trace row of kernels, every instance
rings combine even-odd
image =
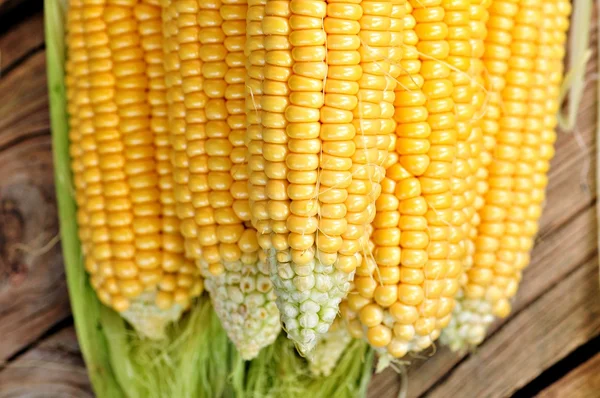
[[[159,184],[165,191],[170,188],[172,192],[172,203],[176,216],[179,221],[179,228],[184,239],[184,253],[188,258],[195,259],[200,256],[200,248],[196,241],[198,231],[194,218],[194,208],[192,204],[192,196],[188,188],[189,176],[185,134],[186,128],[186,108],[184,102],[182,84],[182,64],[187,65],[187,78],[193,70],[193,65],[199,68],[196,61],[192,59],[182,61],[179,54],[180,46],[179,38],[183,39],[181,45],[195,41],[195,35],[191,29],[185,30],[185,25],[180,27],[179,20],[183,20],[185,15],[192,14],[184,9],[183,3],[178,7],[177,1],[165,1],[163,8],[163,35],[164,67],[167,108],[167,134],[170,148],[165,151],[159,150],[160,155],[168,151],[171,170],[164,168],[165,174],[161,176]],[[166,203],[170,200],[170,195],[166,194],[163,199]],[[196,71],[196,76],[200,73]]]
[[[288,80],[289,94],[289,103],[285,110],[287,142],[287,156],[285,160],[288,171],[287,176],[289,203],[289,209],[281,204],[281,209],[276,209],[277,216],[284,216],[283,212],[287,212],[288,243],[292,262],[303,266],[314,259],[314,247],[318,235],[317,249],[322,248],[329,255],[335,256],[337,252],[335,237],[341,234],[339,221],[320,217],[317,221],[318,202],[331,198],[330,203],[335,204],[340,203],[340,195],[334,189],[328,192],[319,184],[324,175],[319,173],[319,155],[321,151],[320,130],[320,110],[324,103],[323,84],[327,72],[325,43],[326,37],[322,22],[326,15],[326,2],[321,0],[291,0],[290,5],[291,16],[289,20],[290,33],[289,42],[292,47],[293,66]],[[322,259],[333,257],[328,255]]]
[[[89,99],[88,88],[83,83],[88,74],[87,59],[84,40],[81,5],[79,1],[73,1],[70,7],[70,11],[67,16],[67,45],[69,49],[66,65],[66,73],[65,80],[67,99],[67,109],[69,116],[69,153],[71,160],[71,167],[75,188],[75,199],[77,206],[78,235],[81,242],[84,255],[89,251],[90,238],[89,217],[85,207],[86,202],[84,173],[86,168],[83,158],[82,135],[82,127],[87,119],[91,119],[91,113],[89,109]],[[94,272],[93,268],[87,272]]]
[[[148,91],[147,100],[150,107],[150,128],[154,138],[156,168],[158,175],[158,188],[160,192],[159,200],[161,205],[161,243],[162,255],[161,266],[166,273],[159,284],[156,300],[156,304],[163,309],[169,308],[173,302],[186,306],[190,298],[199,295],[203,289],[203,283],[193,262],[185,257],[184,248],[184,241],[180,231],[180,223],[176,213],[171,160],[171,149],[168,133],[168,127],[166,91],[164,67],[164,54],[162,46],[163,37],[162,32],[162,8],[149,1],[137,4],[134,10],[135,17],[138,21],[138,29],[140,36],[140,44],[144,52],[144,58],[147,63],[146,74],[148,78]],[[179,280],[176,284],[177,288],[172,288],[171,279]]]
[[[159,284],[162,272],[161,233],[161,208],[159,200],[158,180],[155,157],[154,136],[150,126],[150,107],[148,103],[147,92],[149,88],[149,80],[146,74],[147,61],[143,50],[135,12],[136,1],[132,1],[127,5],[126,12],[115,3],[110,2],[104,14],[108,32],[116,86],[114,101],[119,117],[118,125],[122,135],[124,159],[124,168],[133,214],[132,224],[134,235],[135,255],[128,259],[138,267],[152,271],[138,279],[143,283],[146,290],[150,290]],[[119,221],[114,227],[123,227]],[[109,145],[113,150],[113,141]],[[141,293],[141,286],[137,294]]]
[[[327,77],[325,81],[325,95],[320,114],[322,125],[319,138],[322,142],[322,152],[320,156],[319,195],[320,214],[318,243],[320,260],[326,264],[333,264],[343,272],[350,273],[356,268],[358,262],[355,255],[360,249],[359,241],[364,234],[364,226],[356,224],[358,212],[355,205],[365,197],[366,192],[362,192],[362,197],[358,196],[360,192],[352,188],[361,182],[354,180],[352,173],[352,158],[356,151],[355,137],[357,131],[354,121],[353,111],[358,105],[358,82],[362,75],[360,63],[359,43],[360,21],[363,14],[361,4],[333,1],[327,4],[323,30],[327,33]]]
[[[510,196],[510,203],[494,212],[500,222],[504,223],[504,232],[502,236],[486,235],[482,242],[492,263],[485,263],[486,268],[480,268],[469,274],[469,284],[478,286],[479,290],[484,291],[486,300],[492,303],[492,310],[495,316],[507,316],[510,311],[509,299],[516,291],[520,277],[518,272],[519,264],[528,262],[530,243],[526,237],[532,233],[535,228],[527,219],[527,208],[530,203],[530,190],[533,162],[537,156],[539,135],[542,127],[541,116],[544,110],[535,97],[544,96],[543,91],[536,93],[535,87],[534,62],[537,55],[537,27],[540,21],[541,2],[535,0],[519,2],[519,9],[515,16],[515,24],[511,31],[511,54],[508,60],[509,69],[505,77],[506,85],[502,93],[502,108],[493,159],[490,168],[490,190]],[[506,181],[506,185],[496,184],[497,179]],[[488,200],[482,211],[488,207]]]
[[[452,198],[450,184],[456,153],[456,113],[452,96],[454,89],[447,60],[450,55],[450,47],[448,37],[448,25],[444,21],[447,5],[435,0],[422,4],[417,1],[413,2],[416,23],[415,30],[420,40],[417,46],[422,63],[421,74],[424,80],[423,93],[427,99],[425,106],[428,111],[427,121],[431,129],[427,154],[430,162],[423,174],[419,179],[421,193],[427,204],[426,218],[430,237],[427,249],[427,263],[433,263],[445,268],[444,277],[427,276],[429,286],[424,286],[424,299],[440,300],[437,314],[427,316],[426,307],[420,308],[420,314],[433,323],[435,330],[440,330],[446,326],[458,286],[458,279],[462,269],[461,254],[454,251],[458,247],[449,245],[449,242],[460,242],[460,229],[452,220]]]
[[[499,124],[501,113],[501,92],[506,86],[505,76],[509,68],[508,62],[511,54],[512,31],[514,24],[514,18],[519,8],[515,1],[493,1],[489,8],[488,32],[484,44],[483,63],[487,71],[484,75],[487,97],[485,101],[485,112],[480,122],[483,135],[484,151],[491,153],[489,158],[482,156],[482,162],[487,171],[486,178],[488,182],[483,193],[484,205],[478,212],[480,219],[480,224],[478,228],[472,267],[467,273],[467,279],[465,287],[465,298],[483,298],[486,285],[480,287],[481,279],[477,275],[481,273],[488,275],[496,260],[496,242],[505,232],[504,220],[506,215],[506,210],[512,202],[511,188],[513,167],[510,162],[492,162],[492,156],[500,151],[496,147],[496,137],[500,129]],[[479,279],[476,283],[474,278]]]
[[[287,145],[288,141],[286,130],[288,122],[286,118],[286,110],[289,104],[290,89],[288,84],[288,80],[292,74],[293,59],[290,38],[291,29],[289,20],[291,13],[289,0],[268,0],[265,6],[265,13],[262,23],[262,30],[264,35],[265,63],[263,70],[263,94],[261,98],[261,117],[263,148],[262,153],[264,160],[264,170],[266,209],[269,221],[268,229],[261,225],[259,243],[264,248],[273,247],[277,252],[278,260],[282,262],[289,262],[289,252],[287,219],[290,213],[290,199],[287,180],[288,170],[286,159],[289,152]]]
[[[322,142],[322,151],[320,159],[320,212],[318,246],[320,253],[330,253],[334,255],[319,255],[322,262],[334,264],[345,272],[352,272],[357,266],[354,256],[359,248],[358,241],[364,233],[362,225],[357,225],[354,216],[352,195],[358,195],[349,188],[354,185],[351,171],[352,157],[356,150],[355,142],[356,128],[353,122],[354,117],[352,112],[358,104],[358,82],[362,75],[360,59],[358,35],[361,30],[360,21],[362,14],[361,4],[342,2],[330,2],[327,6],[324,27],[328,39],[327,58],[327,78],[325,84],[324,104],[321,109],[321,121],[322,125],[319,138]],[[327,223],[337,226],[342,228],[328,228]]]
[[[135,269],[133,261],[137,250],[132,243],[136,234],[131,228],[133,219],[132,203],[125,173],[124,135],[119,127],[120,116],[117,112],[116,95],[118,78],[114,53],[118,43],[126,46],[126,41],[111,42],[116,29],[110,29],[111,19],[118,17],[131,22],[131,7],[125,7],[112,13],[107,4],[95,5],[84,2],[84,28],[87,39],[86,44],[90,74],[90,100],[94,114],[92,118],[92,128],[86,132],[92,133],[93,146],[86,146],[84,156],[90,159],[95,158],[94,167],[86,171],[86,209],[90,217],[92,249],[88,255],[88,262],[95,262],[98,268],[97,272],[92,275],[91,281],[101,301],[119,311],[123,311],[129,307],[129,299],[122,293],[116,278],[117,264],[113,264],[112,260],[121,260]],[[142,286],[135,282],[129,285],[132,297],[142,292]],[[131,86],[139,89],[140,79],[131,78]],[[111,75],[109,79],[97,78]]]
[[[381,185],[382,193],[376,202],[377,214],[374,219],[372,240],[375,247],[373,252],[374,258],[366,257],[358,269],[355,284],[359,295],[349,296],[348,303],[352,311],[356,311],[360,320],[367,329],[367,337],[371,343],[377,346],[386,347],[389,354],[395,357],[403,356],[409,349],[410,342],[414,336],[414,328],[412,324],[405,325],[404,330],[413,327],[411,334],[406,330],[401,334],[393,333],[393,320],[391,325],[383,324],[385,318],[392,316],[392,320],[407,319],[400,312],[416,313],[414,306],[418,305],[419,297],[422,293],[419,287],[413,289],[405,282],[420,283],[418,275],[409,275],[401,269],[401,230],[411,225],[402,225],[400,214],[401,202],[414,198],[413,194],[402,188],[402,181],[410,177],[402,165],[402,159],[406,160],[406,155],[399,153],[395,148],[390,154],[386,176]],[[426,124],[427,111],[420,111],[425,100],[421,90],[422,79],[419,73],[421,65],[416,51],[415,18],[411,15],[412,7],[407,2],[405,6],[407,12],[403,19],[403,53],[400,73],[395,91],[395,111],[394,118],[398,125],[396,129],[397,141],[403,138],[403,131],[418,131],[419,122]],[[427,237],[423,218],[422,230],[414,232],[422,237]],[[403,191],[408,194],[401,197]],[[412,323],[417,320],[413,316]],[[400,315],[397,319],[393,314]],[[403,310],[399,312],[401,306]]]
[[[394,86],[390,84],[390,53],[392,1],[363,1],[359,4],[363,11],[359,21],[360,30],[356,44],[360,57],[360,68],[362,72],[356,86],[358,102],[353,111],[353,124],[356,132],[354,137],[355,151],[351,159],[352,183],[348,186],[347,217],[349,227],[354,239],[347,239],[347,254],[362,253],[368,256],[368,232],[366,228],[375,217],[375,201],[381,193],[381,181],[385,175],[383,167],[390,143],[390,134],[394,129],[393,110]],[[354,269],[359,265],[358,256],[349,257],[353,262]]]
[[[232,164],[230,172],[233,180],[230,189],[230,194],[233,199],[232,210],[241,222],[251,221],[248,199],[248,182],[249,176],[246,141],[246,100],[245,96],[246,70],[246,64],[244,53],[246,45],[246,17],[248,13],[248,5],[246,0],[235,0],[221,8],[221,14],[224,20],[223,29],[226,35],[228,53],[225,60],[229,69],[224,79],[228,85],[225,95],[227,108],[229,113],[228,124],[232,130],[229,135],[229,140],[233,147],[230,157]]]
[[[262,146],[261,101],[263,90],[264,67],[265,63],[264,36],[262,28],[262,21],[264,16],[266,0],[249,0],[246,21],[246,42],[244,52],[246,60],[246,100],[245,104],[246,114],[246,142],[248,154],[248,197],[252,224],[263,237],[260,241],[268,240],[269,225],[266,196],[266,180],[264,172],[265,163],[262,154]]]
[[[237,5],[222,4],[220,0],[200,1],[197,16],[199,28],[199,56],[202,63],[202,94],[197,103],[203,114],[198,116],[198,123],[204,123],[204,132],[196,137],[188,137],[188,143],[197,149],[198,171],[199,183],[193,187],[193,191],[205,193],[204,201],[196,203],[196,219],[202,223],[200,237],[203,248],[203,259],[209,264],[209,271],[213,274],[219,274],[223,269],[223,261],[238,261],[241,253],[237,244],[245,228],[243,224],[232,208],[233,200],[230,189],[234,182],[231,174],[232,162],[231,157],[233,146],[229,139],[233,129],[240,129],[245,123],[244,117],[240,127],[238,119],[233,126],[229,124],[230,108],[227,103],[227,97],[234,99],[236,94],[229,91],[229,86],[226,79],[229,69],[226,58],[230,48],[242,51],[245,36],[236,35],[235,22],[230,24],[231,20],[239,19],[245,7],[240,10]],[[228,26],[229,38],[224,30]],[[226,25],[224,15],[230,20]],[[205,220],[199,220],[199,213]],[[231,109],[236,112],[236,105]]]
[[[452,68],[448,79],[452,82],[453,88],[452,96],[456,117],[456,158],[453,165],[452,177],[450,181],[452,196],[452,217],[451,221],[453,233],[450,242],[450,259],[464,262],[468,243],[467,237],[470,233],[470,222],[475,213],[474,203],[475,199],[475,175],[476,169],[471,169],[470,160],[473,156],[470,143],[468,141],[471,135],[474,110],[472,103],[471,79],[469,74],[472,53],[470,39],[471,35],[469,23],[470,19],[469,10],[470,0],[444,0],[443,5],[445,12],[444,21],[448,28],[449,55],[447,59],[448,65]]]
[[[471,103],[473,112],[470,135],[467,141],[471,155],[468,161],[472,173],[473,185],[469,184],[469,194],[474,196],[472,204],[473,212],[467,223],[464,267],[468,270],[473,264],[473,258],[475,251],[475,240],[477,236],[477,230],[480,220],[478,212],[483,205],[483,196],[487,190],[487,170],[484,166],[484,162],[489,164],[490,154],[484,147],[483,132],[481,126],[481,119],[485,113],[486,95],[484,77],[484,65],[482,59],[484,51],[484,41],[487,35],[486,23],[489,15],[487,10],[492,0],[471,0],[469,7],[469,17],[471,55],[469,72],[471,93]]]

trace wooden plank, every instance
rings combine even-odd
[[[50,152],[51,146],[50,136],[42,136],[21,142],[8,148],[0,153],[0,169],[3,173],[3,177],[0,181],[0,337],[0,365],[13,354],[34,341],[52,326],[69,315],[70,310],[60,247],[57,236],[58,230],[53,181],[52,160]]]
[[[0,92],[11,93],[11,100],[0,104],[0,168],[2,175],[0,182],[0,337],[0,365],[12,355],[31,343],[52,326],[70,314],[60,247],[57,243],[58,229],[55,199],[45,80],[44,52],[33,56],[0,81]]]
[[[28,137],[43,134],[49,134],[49,122],[46,74],[45,52],[41,51],[29,58],[11,73],[0,80],[0,92],[10,93],[8,100],[0,102],[0,150],[12,143],[24,140]]]
[[[6,75],[6,70],[12,67],[15,62],[21,59],[35,49],[40,48],[44,43],[44,37],[43,14],[41,10],[31,17],[15,25],[10,27],[6,33],[0,36],[0,78]]]
[[[539,398],[561,398],[565,397],[574,398],[597,398],[600,394],[600,352],[586,362],[572,371],[556,382],[547,388],[538,395]]]
[[[590,206],[582,212],[561,228],[554,231],[542,241],[538,242],[532,253],[533,262],[526,270],[519,292],[513,305],[515,314],[523,310],[535,300],[564,279],[579,265],[591,257],[596,252],[595,235],[594,207]],[[443,347],[439,347],[434,357],[429,360],[413,359],[413,363],[408,372],[408,397],[418,397],[426,391],[439,379],[449,372],[464,356],[450,351]],[[399,388],[400,380],[391,369],[380,375],[376,375],[372,383],[373,387],[372,397],[385,398],[395,397]],[[510,318],[495,323],[490,330],[491,334],[502,325],[511,322]]]
[[[0,397],[4,398],[15,397],[29,397],[34,398],[53,397],[60,398],[75,397],[79,398],[94,397],[77,342],[74,330],[72,326],[58,332],[31,349],[4,368],[0,373]]]
[[[433,398],[439,397],[494,396],[509,396],[537,376],[543,371],[581,345],[600,334],[600,308],[598,276],[598,258],[594,257],[556,286],[489,338],[488,342],[455,369],[426,396]]]

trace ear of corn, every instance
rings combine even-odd
[[[329,378],[310,378],[304,359],[297,356],[291,344],[285,338],[280,340],[245,367],[237,358],[208,301],[202,298],[196,301],[190,313],[173,328],[168,328],[165,339],[154,342],[131,332],[118,314],[103,306],[88,281],[77,237],[76,202],[72,196],[70,166],[67,118],[67,101],[63,77],[63,13],[67,9],[57,0],[47,0],[45,6],[49,91],[51,102],[52,129],[57,191],[61,223],[61,238],[73,311],[79,340],[95,392],[98,396],[123,397],[141,396],[150,398],[167,396],[180,397],[206,397],[283,394],[292,397],[308,395],[318,397],[347,397],[364,396],[370,375],[373,354],[363,342],[354,341],[346,351]],[[168,185],[169,178],[162,179],[160,162],[164,157],[159,147],[170,148],[154,129],[155,157],[159,180]],[[151,125],[167,115],[152,93],[153,99],[150,108]],[[198,254],[193,240],[185,240],[187,254]],[[70,86],[73,82],[73,63],[69,60],[68,71],[64,76]],[[137,28],[144,30],[142,20],[154,25],[154,18],[142,17]],[[159,183],[158,188],[162,196],[168,194],[166,187]],[[169,217],[169,211],[165,205],[160,217]],[[77,131],[71,131],[74,143],[78,142]],[[129,311],[138,303],[137,298],[130,303]],[[146,9],[144,13],[156,15],[155,11]],[[141,38],[142,42],[152,42],[151,38]],[[149,94],[152,79],[148,73]],[[82,223],[81,228],[85,234],[86,225]],[[69,112],[74,105],[69,101]],[[137,1],[135,9],[142,6]],[[354,360],[361,357],[365,362]],[[77,162],[75,153],[72,161]]]
[[[456,155],[456,118],[450,67],[448,60],[453,40],[448,40],[449,28],[445,16],[455,6],[466,8],[461,2],[432,1],[407,1],[407,12],[404,21],[404,51],[400,76],[395,98],[396,145],[382,185],[382,194],[377,203],[377,214],[373,223],[372,246],[373,257],[366,257],[357,272],[354,291],[349,295],[343,311],[355,338],[364,335],[372,346],[378,348],[383,358],[392,359],[429,347],[449,321],[461,270],[460,252],[461,232],[453,223],[451,178]]]
[[[119,312],[144,334],[152,338],[163,337],[165,325],[177,319],[188,306],[191,298],[202,293],[203,285],[197,269],[183,257],[182,239],[179,234],[177,220],[173,218],[168,196],[161,196],[161,178],[169,179],[169,167],[164,168],[165,104],[162,76],[162,52],[160,48],[160,10],[155,4],[133,1],[117,5],[110,2],[86,0],[72,5],[69,22],[67,39],[70,50],[67,69],[71,72],[67,85],[69,104],[71,150],[80,232],[87,272],[100,300]]]
[[[344,200],[348,194],[344,189],[329,187],[333,178],[341,177],[341,187],[345,186],[351,161],[345,145],[339,161],[331,162],[329,168],[337,164],[336,169],[320,168],[320,163],[328,163],[319,156],[322,149],[321,120],[332,120],[333,116],[324,109],[324,84],[327,74],[324,19],[328,8],[324,1],[285,1],[273,0],[266,3],[262,27],[264,35],[265,63],[261,102],[262,152],[264,159],[264,172],[265,200],[255,202],[253,212],[257,217],[266,216],[267,221],[261,223],[259,242],[263,248],[270,251],[271,274],[278,297],[277,301],[286,332],[297,344],[300,351],[307,352],[314,347],[318,335],[326,332],[336,315],[339,302],[347,291],[353,263],[337,257],[346,227]],[[339,110],[348,126],[349,111]],[[350,35],[351,42],[357,43],[357,37]],[[320,186],[319,178],[328,182]],[[346,69],[350,71],[356,70],[350,65]],[[328,205],[321,209],[320,202]],[[353,10],[351,22],[357,10]],[[319,209],[322,217],[319,222]]]
[[[353,339],[341,319],[337,318],[328,331],[323,335],[319,336],[319,340],[314,350],[307,356],[308,365],[312,374],[316,376],[330,376],[344,352]]]
[[[176,171],[175,200],[189,254],[195,258],[206,279],[206,285],[217,313],[226,331],[244,359],[250,359],[256,356],[261,348],[271,344],[280,332],[279,315],[274,301],[275,297],[267,271],[266,258],[260,253],[255,230],[249,225],[251,217],[248,199],[248,172],[245,141],[246,137],[246,67],[244,56],[246,41],[246,24],[247,4],[242,1],[230,1],[223,5],[218,1],[175,0],[164,4],[165,13],[166,67],[168,71],[169,99],[170,140],[173,151],[172,161]]]
[[[537,232],[553,147],[569,4],[568,0],[161,0],[73,0],[67,23],[66,97],[69,119],[69,150],[83,261],[97,299],[119,313],[95,307],[82,324],[85,336],[93,335],[87,324],[102,324],[103,357],[88,346],[83,350],[101,363],[125,351],[124,361],[111,361],[109,381],[101,388],[117,396],[153,395],[210,396],[281,393],[301,385],[304,392],[332,393],[341,379],[355,378],[339,396],[365,389],[357,384],[361,368],[349,355],[364,352],[364,339],[381,354],[383,364],[429,347],[448,324],[442,340],[456,350],[480,342],[495,316],[507,317]],[[148,358],[163,353],[150,372],[166,372],[154,385],[127,382]],[[312,377],[305,375],[285,338],[260,353],[278,338],[281,317],[288,336],[306,358]],[[213,307],[201,298],[180,332],[171,327],[207,285]],[[165,341],[145,344],[126,334],[123,318],[144,336]],[[211,314],[212,307],[239,355],[232,354]],[[219,353],[195,354],[184,348],[202,349],[214,337]],[[332,326],[342,299],[342,315],[349,329]],[[234,368],[230,385],[223,382],[226,369]],[[192,364],[203,366],[200,376],[194,374]],[[184,381],[175,380],[179,372],[188,372]],[[271,380],[282,374],[291,375],[289,380]],[[319,374],[328,376],[320,383],[312,382]],[[241,361],[259,358],[245,367]],[[213,369],[209,364],[228,358]]]
[[[502,99],[502,105],[492,109],[489,123],[483,125],[484,134],[495,135],[496,145],[488,168],[490,189],[485,197],[485,204],[480,213],[482,222],[475,245],[476,250],[474,266],[467,274],[467,282],[456,310],[456,316],[443,339],[455,350],[480,343],[494,317],[506,317],[510,312],[509,300],[516,293],[523,268],[528,265],[543,201],[548,169],[554,150],[558,89],[561,82],[564,35],[568,25],[569,3],[562,1],[548,1],[523,0],[512,4],[500,2],[492,3],[489,34],[485,44],[504,38],[504,49],[488,46],[483,60],[505,74],[491,74],[489,79],[490,91],[496,90],[495,98]],[[506,31],[498,30],[499,25],[505,27]]]

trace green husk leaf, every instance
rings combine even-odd
[[[585,72],[587,63],[591,57],[592,53],[589,45],[590,27],[593,13],[592,8],[593,2],[588,0],[575,0],[573,3],[573,12],[571,16],[571,32],[568,44],[569,50],[568,59],[568,63],[570,70],[565,74],[559,95],[559,103],[562,103],[567,95],[569,95],[569,101],[565,110],[558,111],[558,123],[561,129],[568,131],[572,131],[575,126],[579,109],[579,105],[582,98],[585,87]]]
[[[298,397],[349,398],[365,396],[372,369],[374,353],[365,342],[356,340],[351,343],[331,376],[322,378],[311,377],[306,361],[297,354],[292,342],[281,335],[273,345],[262,350],[258,358],[250,362],[243,362],[220,325],[207,296],[201,297],[193,304],[192,309],[183,319],[168,328],[165,339],[157,341],[142,338],[115,312],[101,304],[88,281],[77,232],[76,210],[70,165],[66,103],[66,90],[64,80],[65,50],[66,2],[62,0],[44,0],[48,83],[50,106],[55,182],[62,247],[71,304],[78,339],[94,391],[99,398],[153,398],[280,397]]]

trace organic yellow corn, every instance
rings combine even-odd
[[[80,232],[87,270],[91,276],[91,282],[102,302],[118,311],[143,334],[154,338],[162,336],[166,323],[177,319],[193,297],[202,293],[203,285],[197,269],[184,257],[182,239],[179,234],[177,220],[169,217],[173,215],[168,189],[170,168],[161,162],[165,157],[164,146],[166,109],[162,65],[160,8],[154,3],[135,0],[125,2],[87,1],[72,3],[69,13],[68,34],[68,90],[72,163],[74,175]],[[166,197],[160,194],[166,189]]]
[[[505,78],[506,84],[502,93],[502,103],[496,137],[497,142],[489,168],[490,178],[490,189],[485,197],[486,202],[481,212],[482,222],[476,244],[476,254],[474,266],[467,274],[468,281],[464,291],[464,297],[457,308],[457,317],[444,337],[451,348],[458,349],[481,342],[489,325],[495,316],[504,317],[510,313],[509,299],[516,293],[522,270],[529,262],[529,256],[541,211],[550,160],[554,153],[553,145],[555,138],[554,127],[556,123],[555,114],[558,108],[558,90],[561,80],[564,33],[568,24],[567,19],[570,8],[564,6],[565,2],[529,0],[520,0],[517,5],[517,11],[511,19],[514,23],[508,33],[512,37]],[[492,15],[500,10],[492,3]]]
[[[227,333],[244,359],[253,359],[261,348],[272,343],[280,331],[279,316],[271,283],[268,277],[266,256],[260,252],[255,230],[250,224],[246,138],[246,63],[245,59],[247,2],[240,0],[229,0],[222,4],[220,0],[176,0],[165,4],[165,25],[174,27],[165,38],[168,44],[166,65],[172,68],[173,75],[166,80],[170,85],[169,123],[179,127],[170,130],[171,145],[175,154],[172,158],[173,164],[180,171],[179,192],[176,185],[176,201],[186,243],[206,279],[206,287],[210,294],[213,305]]]
[[[324,103],[323,84],[327,71],[325,41],[326,34],[323,28],[323,19],[326,15],[326,2],[319,0],[295,0],[289,1],[271,0],[266,3],[262,28],[265,35],[265,60],[261,118],[263,129],[263,154],[265,161],[266,193],[268,198],[267,211],[270,222],[270,235],[268,239],[261,238],[263,248],[271,247],[271,274],[278,297],[278,305],[288,336],[296,341],[301,352],[309,352],[316,343],[318,334],[325,333],[334,319],[342,296],[346,290],[348,274],[334,269],[331,261],[325,264],[315,257],[316,232],[319,226],[317,219],[319,192],[318,182],[321,146],[320,133],[320,110]],[[332,219],[328,231],[334,234],[344,225]],[[333,203],[338,203],[340,194],[334,190],[330,195]]]
[[[311,372],[314,376],[325,377],[329,376],[335,368],[342,355],[352,340],[352,338],[340,318],[336,318],[327,333],[321,335],[315,348],[307,357],[309,368]]]
[[[382,193],[376,203],[377,209],[371,240],[373,257],[366,256],[354,281],[355,287],[342,308],[342,314],[349,323],[350,332],[355,337],[365,336],[372,346],[378,348],[385,359],[399,358],[411,351],[419,351],[429,346],[439,335],[441,329],[449,322],[461,268],[460,254],[452,252],[450,243],[460,243],[460,237],[452,223],[452,200],[451,181],[456,149],[456,120],[449,57],[448,23],[444,19],[449,5],[439,1],[409,1],[404,22],[404,38],[403,53],[395,100],[396,146],[387,163],[386,176],[382,183]]]

